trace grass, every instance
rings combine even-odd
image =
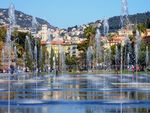
[[[117,74],[114,70],[109,71],[105,70],[99,70],[95,71],[95,70],[90,72],[84,71],[76,71],[68,72],[64,72],[63,74],[69,74],[73,75],[76,74]],[[50,73],[46,72],[42,72],[38,74],[42,76],[49,74],[54,74],[54,75],[57,73],[53,72]],[[123,69],[122,74],[132,74],[134,73],[132,71],[124,70]],[[140,71],[141,72],[137,72],[138,75],[145,74],[149,74],[150,76],[150,72]],[[58,74],[61,75],[62,73],[60,71]],[[118,71],[118,75],[119,73],[120,75],[120,71]],[[134,74],[136,74],[136,73],[135,71]]]
[[[72,72],[68,72],[68,74],[88,74],[86,73],[91,74],[117,74],[114,70],[109,71],[105,70],[99,70],[97,71],[90,72],[84,71],[78,72],[74,71]],[[134,72],[135,75],[137,73],[138,75],[143,74],[150,74],[150,72],[140,71],[141,72]],[[124,70],[123,69],[122,74],[133,74],[133,72],[132,71]],[[120,74],[121,73],[119,70],[118,74]]]

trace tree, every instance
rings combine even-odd
[[[107,37],[108,37],[108,41],[112,41],[113,39],[113,37],[117,36],[117,33],[112,33],[114,34],[109,33]]]
[[[77,65],[77,60],[76,56],[71,56],[68,54],[66,58],[66,62],[65,60],[66,65],[70,66],[69,67],[69,71],[71,69],[73,69],[73,67]]]
[[[141,43],[139,55],[138,63],[141,67],[145,67],[146,65],[146,59],[145,61],[146,57],[146,47],[147,45],[149,49],[150,47],[150,42],[146,42],[142,40]],[[150,48],[149,51],[148,53],[150,53]]]
[[[4,27],[0,27],[0,41],[6,42],[5,41],[5,40],[7,29]]]
[[[71,66],[72,65],[76,65],[77,58],[74,56],[67,55],[66,60],[66,64]]]
[[[86,65],[86,52],[89,46],[93,46],[94,44],[94,39],[96,32],[96,28],[92,26],[90,26],[84,29],[84,36],[86,39],[86,40],[79,44],[78,43],[78,47],[77,47],[80,52],[81,50],[80,56],[80,60],[79,58],[80,62],[82,62],[85,67]]]
[[[84,29],[84,36],[87,38],[89,46],[92,46],[94,42],[93,43],[96,32],[96,28],[92,26],[90,26]]]
[[[0,41],[0,57],[2,58],[2,49],[4,45],[3,41]],[[1,61],[0,64],[2,64],[2,59],[0,61]]]
[[[146,32],[146,28],[144,24],[141,23],[137,25],[137,29],[141,35],[142,32],[143,33],[145,34]]]
[[[39,58],[38,63],[38,68],[42,69],[41,70],[41,71],[45,71],[44,68],[45,70],[46,62],[47,62],[52,59],[48,59],[48,53],[47,48],[48,47],[40,45],[40,42],[38,46],[38,52],[39,50],[38,55],[40,55],[42,52],[42,58],[39,57],[41,56],[38,56],[38,60]],[[42,46],[42,50],[40,50],[41,46]],[[40,54],[40,52],[41,52],[41,53]],[[50,63],[51,65],[51,62]]]
[[[147,19],[146,24],[145,22],[146,28],[150,29],[150,19]]]
[[[24,48],[25,48],[25,44],[26,36],[29,36],[29,33],[19,32],[15,34],[18,34],[16,38],[19,38],[15,41]]]
[[[116,45],[112,45],[114,46],[111,46],[111,65],[115,65],[115,58],[116,50],[115,52]]]

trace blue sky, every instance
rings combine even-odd
[[[62,28],[66,28],[70,26],[86,24],[86,23],[98,20],[99,19],[108,18],[116,15],[120,15],[121,13],[121,0],[0,0],[0,6],[1,8],[5,8],[9,7],[10,3],[12,3],[15,5],[16,9],[25,13],[38,17],[45,19],[50,23],[55,26]],[[129,14],[131,14],[143,12],[150,11],[150,0],[128,0],[129,8]]]

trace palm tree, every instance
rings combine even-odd
[[[146,28],[144,24],[141,23],[137,25],[137,29],[139,32],[141,36],[141,33],[145,33],[144,34],[146,33]]]
[[[89,46],[92,46],[94,43],[94,39],[96,31],[96,28],[92,26],[89,26],[84,29],[84,34],[83,34],[85,38],[86,38],[88,39],[83,42],[79,44],[78,45],[78,50],[81,51],[80,56],[79,62],[81,63],[82,61],[83,65],[87,66],[86,65],[86,52]]]
[[[88,26],[90,27],[85,28],[84,32],[84,36],[87,38],[89,46],[92,46],[94,42],[94,39],[93,39],[95,35],[96,31],[96,28],[92,26]]]

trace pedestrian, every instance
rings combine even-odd
[[[134,73],[135,69],[133,65],[132,66],[132,71],[134,75]]]
[[[10,73],[13,74],[15,69],[13,65],[10,65]]]

